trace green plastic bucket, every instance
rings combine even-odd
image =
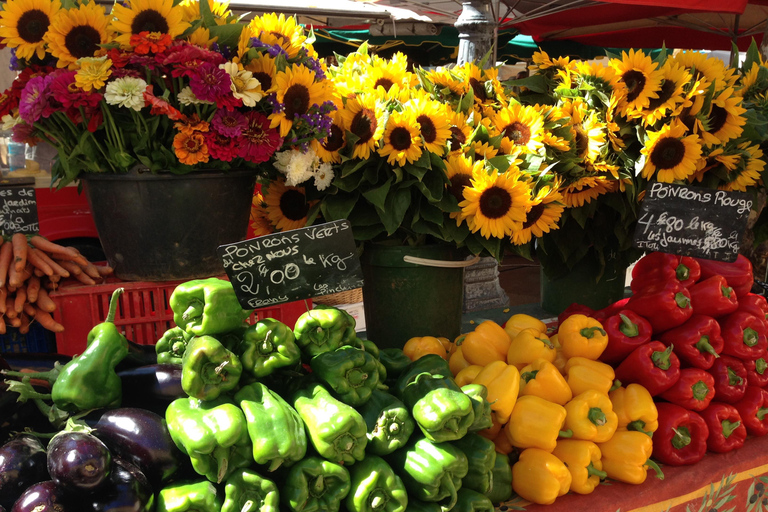
[[[597,277],[600,270],[599,263],[591,258],[585,258],[575,265],[571,271],[560,277],[554,278],[548,277],[542,268],[540,280],[541,306],[545,311],[555,314],[559,314],[569,306],[574,303],[585,305],[593,309],[601,309],[623,298],[625,291],[625,279],[627,267],[619,265],[607,265],[602,277],[598,282]]]
[[[367,338],[383,348],[401,348],[409,338],[419,336],[444,336],[453,341],[460,333],[463,301],[463,283],[464,267],[471,263],[464,260],[466,253],[453,247],[441,245],[409,246],[389,246],[366,243],[361,259],[364,278],[363,295]],[[405,261],[406,256],[430,260],[419,264]],[[432,266],[443,262],[457,267],[452,268]]]

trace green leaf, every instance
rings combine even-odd
[[[427,221],[440,225],[444,223],[455,223],[455,221],[447,216],[441,209],[437,207],[432,204],[426,203],[422,203],[420,210],[420,215]]]
[[[344,219],[348,218],[358,200],[358,194],[345,195],[330,195],[326,196],[321,208],[324,218],[329,221]]]
[[[356,172],[367,165],[370,160],[362,159],[351,165],[343,165],[341,176],[346,177]]]
[[[760,51],[758,46],[754,38],[752,38],[751,43],[746,53],[745,60],[743,64],[742,69],[747,71],[751,69],[754,63],[760,65],[761,59]],[[735,55],[738,56],[738,50]]]
[[[370,226],[353,226],[352,230],[355,239],[361,241],[370,240],[384,233],[384,227],[380,224]]]
[[[731,41],[732,46],[731,51],[732,58],[730,63],[730,67],[737,70],[739,69],[739,61],[740,51],[735,41]],[[745,64],[744,69],[748,69]]]
[[[519,79],[509,80],[503,82],[505,86],[521,88],[526,88],[534,93],[547,94],[548,90],[545,74],[535,74],[528,77]]]
[[[435,203],[442,199],[445,189],[445,184],[440,175],[433,172],[430,172],[424,176],[423,181],[416,183],[419,189],[430,202]]]
[[[226,46],[230,48],[237,48],[239,39],[243,28],[243,24],[232,24],[218,25],[214,24],[208,27],[210,32],[210,38],[218,37],[217,44]],[[201,9],[204,2],[200,2]]]
[[[429,171],[429,169],[422,166],[419,166],[414,164],[410,164],[406,163],[404,167],[405,171],[419,180],[422,180]]]
[[[199,7],[201,17],[205,27],[209,28],[216,26],[216,21],[214,16],[211,10],[209,2],[200,2]]]
[[[465,114],[469,112],[472,108],[474,104],[474,92],[472,88],[469,88],[469,90],[466,94],[462,96],[457,107],[457,111]]]
[[[384,208],[385,202],[393,180],[390,176],[381,186],[362,192],[363,196],[376,207],[382,209]]]
[[[384,210],[377,210],[381,218],[383,224],[388,235],[393,235],[400,227],[404,219],[411,201],[411,193],[409,189],[400,187],[393,193],[388,195]]]

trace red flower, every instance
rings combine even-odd
[[[227,162],[231,162],[234,158],[238,156],[239,149],[244,143],[241,137],[227,137],[213,131],[211,131],[206,134],[206,141],[210,156],[216,159]]]
[[[143,31],[138,34],[131,35],[130,44],[134,46],[134,50],[137,54],[146,55],[150,53],[158,53],[164,51],[172,41],[171,35],[158,32]]]
[[[171,73],[173,77],[178,77],[183,76],[188,77],[195,73],[198,67],[205,63],[210,63],[216,66],[225,62],[224,58],[221,54],[184,42],[176,42],[171,45],[163,52],[156,55],[155,59],[158,63],[171,69]]]
[[[186,119],[183,114],[164,99],[156,97],[152,91],[152,85],[148,85],[143,95],[146,103],[147,104],[151,105],[151,109],[150,113],[153,115],[165,115],[169,117],[169,119],[176,121]]]
[[[107,56],[112,62],[114,67],[119,69],[125,67],[129,62],[130,56],[130,52],[124,51],[118,48],[110,48],[107,52]]]
[[[283,140],[278,131],[269,127],[270,123],[269,119],[265,116],[257,112],[250,111],[245,114],[248,119],[248,126],[243,132],[243,140],[238,152],[239,156],[250,162],[257,163],[265,162],[281,147]]]
[[[3,93],[0,97],[0,117],[7,115],[13,115],[15,111],[17,111],[19,104],[19,99],[11,95],[10,89]]]

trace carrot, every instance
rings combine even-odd
[[[19,333],[21,334],[25,334],[29,332],[31,320],[26,314],[22,313],[20,315],[21,324],[19,327]]]
[[[26,287],[22,285],[16,292],[14,303],[14,309],[17,313],[21,314],[23,311],[23,306],[27,299]]]
[[[96,281],[86,274],[82,273],[75,276],[77,280],[86,285],[95,285]]]
[[[40,277],[46,275],[43,271],[36,267],[33,270],[35,276]]]
[[[39,235],[35,235],[29,239],[29,243],[36,248],[52,255],[57,258],[70,260],[71,261],[80,254],[72,248],[62,246],[50,241]]]
[[[109,266],[99,265],[94,265],[101,276],[106,276],[110,275],[114,272],[113,268]]]
[[[5,320],[1,315],[0,317],[0,334],[6,334],[7,330]]]
[[[54,301],[50,297],[45,289],[41,288],[38,293],[37,302],[36,300],[37,307],[45,311],[50,313],[56,310],[56,305]]]
[[[69,272],[71,276],[77,276],[83,273],[83,269],[78,265],[72,261],[62,260],[53,260],[58,264]]]
[[[13,255],[13,251],[12,244],[8,243],[0,246],[0,286],[3,286],[6,282],[11,264],[11,260]]]
[[[8,292],[7,291],[5,287],[0,287],[0,315],[4,315],[6,311],[7,305],[6,300]]]
[[[30,303],[34,303],[37,299],[38,293],[41,287],[41,283],[40,278],[36,276],[31,276],[27,283],[27,301]]]
[[[36,309],[31,303],[27,302],[23,305],[24,313],[30,316],[30,317],[34,317],[36,314]]]
[[[28,251],[27,258],[30,263],[37,269],[41,270],[45,274],[49,276],[53,275],[54,270],[45,260],[42,256],[43,253],[34,247],[30,247]]]
[[[21,325],[21,319],[17,316],[12,318],[11,317],[7,317],[10,319],[10,323],[12,327],[19,328]]]
[[[101,275],[94,264],[89,262],[87,266],[82,267],[83,271],[89,276],[94,279],[101,279]]]
[[[15,233],[12,237],[11,241],[13,249],[13,254],[14,264],[17,272],[21,272],[24,268],[26,264],[28,251],[29,247],[26,236],[22,233]]]
[[[6,299],[6,309],[5,316],[10,319],[17,316],[17,314],[14,307],[14,300],[12,296],[7,296]]]
[[[57,332],[61,332],[65,331],[64,326],[55,321],[49,313],[49,312],[44,311],[39,308],[35,308],[36,312],[35,315],[35,319],[39,322],[41,326],[50,331]]]
[[[46,264],[50,266],[54,273],[48,275],[51,276],[57,274],[63,277],[70,277],[70,273],[65,269],[63,268],[46,254],[46,253],[42,251],[38,251],[35,249],[37,252],[37,256],[39,256]]]

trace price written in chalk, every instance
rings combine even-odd
[[[5,235],[11,235],[15,233],[26,233],[31,234],[39,232],[38,214],[35,190],[33,185],[34,181],[3,179],[0,183],[0,232]]]
[[[344,220],[265,236],[219,247],[218,254],[233,285],[242,306],[247,309],[264,307],[305,298],[354,289],[362,286],[362,274],[349,222]]]

